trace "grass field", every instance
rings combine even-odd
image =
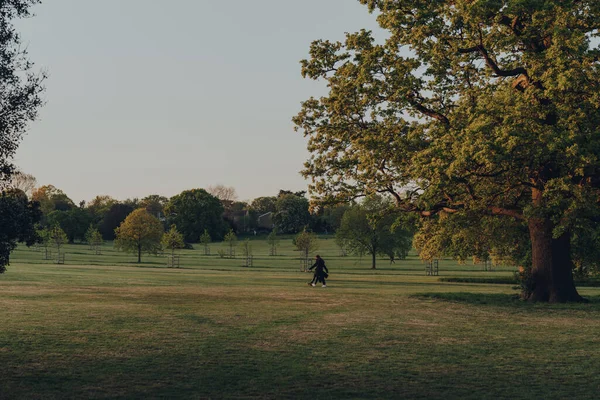
[[[376,272],[369,269],[369,259],[339,257],[333,240],[320,240],[320,251],[332,273],[326,289],[306,286],[311,275],[299,272],[300,263],[289,239],[283,242],[278,256],[270,258],[265,241],[254,241],[255,267],[244,268],[241,261],[202,256],[200,250],[182,251],[182,269],[166,269],[164,258],[145,256],[141,265],[134,264],[135,256],[115,252],[107,243],[101,256],[94,255],[84,246],[67,246],[66,265],[54,265],[32,249],[20,248],[15,252],[8,273],[0,277],[0,369],[0,399],[73,398],[380,398],[543,399],[564,398],[595,399],[600,391],[600,288],[580,288],[580,292],[591,300],[591,304],[573,305],[528,304],[516,300],[513,285],[440,282],[438,278],[425,276],[423,266],[414,256],[392,265],[382,259]],[[509,277],[513,268],[500,268],[494,272],[483,272],[479,266],[440,262],[440,277]]]

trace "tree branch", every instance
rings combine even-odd
[[[483,57],[485,61],[487,66],[498,76],[503,77],[510,77],[517,76],[521,75],[528,76],[526,69],[522,67],[518,67],[510,70],[503,70],[499,68],[499,67],[482,44],[481,44],[468,48],[459,48],[458,52],[462,54],[466,54],[475,52],[479,52]]]
[[[488,209],[495,215],[503,215],[512,217],[521,220],[525,220],[525,218],[523,214],[517,210],[514,210],[498,207],[493,206]]]
[[[450,122],[448,118],[444,115],[440,113],[430,109],[424,106],[423,104],[416,100],[416,96],[411,94],[408,98],[409,103],[418,111],[425,115],[435,119],[443,123],[448,126],[450,126]]]

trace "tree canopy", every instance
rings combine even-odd
[[[155,216],[158,218],[162,217],[164,213],[164,208],[168,202],[168,200],[166,197],[158,195],[150,195],[145,197],[139,202],[139,206],[146,209],[150,214]]]
[[[310,47],[310,58],[302,62],[302,76],[326,82],[330,91],[325,97],[308,99],[293,122],[309,139],[308,147],[312,154],[305,166],[304,175],[312,179],[311,191],[325,200],[345,200],[370,193],[385,192],[394,197],[398,208],[427,217],[427,241],[440,242],[444,224],[456,220],[455,228],[466,234],[468,227],[459,221],[493,217],[524,227],[525,239],[531,242],[529,261],[532,267],[530,300],[560,302],[582,300],[573,285],[571,240],[583,226],[595,223],[599,219],[600,177],[600,67],[597,41],[600,24],[600,2],[590,0],[456,1],[359,0],[378,15],[378,22],[388,36],[379,44],[368,30],[347,34],[344,42],[316,41]],[[515,241],[504,242],[502,236],[490,238],[489,245],[509,252]]]
[[[44,185],[32,191],[32,200],[40,203],[42,212],[46,215],[56,210],[61,211],[67,211],[75,207],[74,202],[61,190],[52,185]]]
[[[99,224],[99,230],[105,240],[111,240],[115,239],[115,229],[120,226],[125,219],[134,211],[134,208],[130,205],[118,202],[114,202],[104,214]]]
[[[276,204],[277,198],[273,196],[266,196],[262,197],[255,198],[251,203],[251,208],[255,210],[259,214],[257,215],[262,215],[267,213],[276,211]]]
[[[222,238],[225,231],[225,224],[222,218],[224,208],[219,199],[202,189],[187,190],[171,198],[165,208],[165,212],[169,221],[177,226],[187,242],[197,242],[206,229],[209,235],[214,238]]]
[[[14,20],[31,16],[30,8],[39,0],[2,0],[0,6],[0,191],[8,186],[15,171],[12,161],[29,123],[36,119],[38,111],[43,103],[41,94],[44,89],[42,84],[45,76],[33,70],[34,64],[28,59],[26,47],[22,45],[20,37],[14,26]],[[21,186],[22,182],[15,182],[13,189],[0,193],[0,273],[5,272],[11,252],[16,246],[17,241],[25,241],[29,246],[37,240],[34,224],[40,221],[41,215],[38,203],[28,202],[26,193],[18,189],[31,190],[31,180],[25,186]]]
[[[165,232],[162,237],[161,242],[163,248],[171,251],[171,255],[173,256],[176,249],[181,249],[185,247],[185,243],[183,239],[183,235],[179,233],[176,226],[172,225],[169,231]]]
[[[299,232],[309,225],[310,221],[309,204],[308,200],[305,197],[294,194],[284,194],[279,196],[276,202],[276,212],[273,217],[273,220],[279,232],[284,233],[295,233]]]
[[[92,218],[90,214],[86,209],[79,207],[75,207],[67,211],[53,211],[46,216],[47,225],[51,226],[58,225],[60,226],[67,236],[70,243],[74,243],[75,240],[83,241],[90,224],[92,222]]]
[[[141,263],[141,255],[143,251],[150,254],[156,254],[161,248],[161,242],[164,230],[160,221],[155,217],[151,215],[144,209],[137,209],[130,214],[116,230],[115,247],[120,250],[137,254],[138,258],[138,263]]]
[[[14,189],[0,193],[0,226],[0,273],[4,273],[9,262],[10,254],[16,247],[18,242],[24,242],[28,245],[32,245],[38,240],[38,236],[35,230],[35,225],[41,218],[41,213],[38,203],[28,201],[24,192]]]
[[[26,130],[29,122],[35,120],[39,109],[42,105],[43,101],[40,96],[44,89],[42,84],[45,76],[33,70],[34,64],[28,59],[26,47],[21,44],[21,39],[14,25],[14,20],[29,17],[31,13],[30,9],[32,5],[38,4],[40,0],[3,0],[0,4],[0,142],[0,185],[4,186],[9,181],[14,171],[12,160]]]
[[[337,232],[336,238],[342,247],[352,253],[360,255],[369,254],[372,258],[372,269],[376,269],[376,259],[377,255],[388,256],[392,261],[396,258],[403,259],[412,246],[412,236],[410,231],[404,227],[396,224],[399,218],[396,210],[392,209],[390,202],[380,196],[370,196],[360,204],[355,205],[346,211],[342,218],[340,227]]]

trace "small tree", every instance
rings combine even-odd
[[[90,225],[85,235],[85,239],[89,246],[90,250],[95,251],[97,255],[101,254],[101,247],[103,243],[103,239],[102,235],[98,229],[94,225]]]
[[[235,258],[235,248],[237,241],[237,237],[233,231],[232,228],[227,234],[224,239],[228,246],[229,256],[231,258]]]
[[[89,250],[93,250],[94,249],[92,241],[92,236],[95,228],[94,228],[93,224],[90,224],[85,234],[85,240],[89,247]]]
[[[65,232],[57,225],[56,225],[50,229],[49,234],[50,242],[56,247],[57,253],[57,260],[60,260],[61,250],[64,244],[68,243],[68,238]]]
[[[247,267],[251,267],[252,265],[253,250],[252,245],[250,239],[246,239],[246,240],[242,242],[241,246],[243,257],[244,255],[245,262]]]
[[[212,239],[210,235],[206,229],[205,229],[203,234],[200,237],[200,242],[203,246],[204,250],[204,255],[210,255],[210,246],[209,246],[212,241]]]
[[[339,229],[336,234],[337,243],[346,250],[357,255],[369,254],[372,258],[372,269],[376,269],[376,259],[377,255],[389,256],[392,260],[396,257],[405,258],[412,245],[412,234],[394,222],[398,221],[398,214],[393,211],[391,202],[380,196],[369,196],[362,204],[354,206],[345,212]]]
[[[338,246],[340,250],[340,256],[343,257],[347,257],[347,246],[346,239],[338,235],[336,235],[336,243]]]
[[[138,263],[141,263],[141,256],[142,252],[146,252],[150,254],[157,254],[161,247],[161,241],[163,233],[163,228],[161,222],[155,217],[151,215],[144,209],[137,209],[131,213],[115,231],[116,234],[115,247],[120,250],[128,252],[137,253],[138,257]]]
[[[90,250],[94,250],[99,253],[100,247],[103,243],[103,239],[101,234],[97,228],[92,224],[91,224],[85,234],[85,239],[89,246]]]
[[[277,230],[275,229],[268,235],[267,239],[270,249],[270,254],[271,256],[275,256],[277,255],[277,251],[279,244],[280,241],[277,235]]]
[[[39,238],[39,242],[40,244],[43,249],[44,259],[48,261],[51,257],[51,252],[50,247],[52,246],[50,234],[50,230],[48,229],[38,229],[37,231],[37,235]]]
[[[104,242],[102,235],[99,230],[95,229],[93,233],[91,238],[93,246],[94,249],[97,255],[100,255],[102,251],[101,249]]]
[[[171,251],[171,257],[175,256],[175,250],[184,248],[185,244],[183,239],[183,235],[177,231],[176,225],[172,225],[169,231],[163,234],[161,241],[163,248],[167,249]]]
[[[300,251],[303,258],[308,260],[310,257],[310,253],[318,249],[318,244],[316,235],[314,233],[310,233],[305,230],[299,234],[295,238],[295,242],[296,248]]]

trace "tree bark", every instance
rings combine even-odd
[[[376,253],[377,252],[373,251],[372,256],[372,269],[376,269]]]
[[[141,263],[141,253],[142,251],[141,244],[138,244],[138,263]]]
[[[577,302],[586,301],[578,293],[575,287],[572,272],[571,248],[570,244],[571,236],[570,232],[566,232],[558,238],[553,238],[553,231],[554,225],[549,218],[531,218],[528,223],[532,247],[532,292],[529,297],[529,301],[549,302],[554,303]]]

